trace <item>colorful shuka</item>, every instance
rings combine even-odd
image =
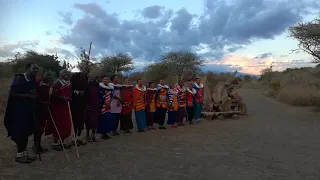
[[[123,85],[123,87],[121,91],[121,98],[123,101],[121,114],[120,119],[120,129],[124,131],[127,131],[133,129],[132,115],[133,103],[133,86],[131,85]]]
[[[68,103],[67,101],[61,99],[61,97],[71,98],[72,96],[72,92],[71,85],[70,81],[68,81],[63,79],[59,79],[54,82],[54,83],[52,87],[52,92],[50,100],[51,105],[50,108],[51,113],[52,117],[52,121],[47,121],[48,125],[46,131],[45,131],[47,135],[53,134],[55,141],[59,141],[59,133],[62,140],[62,141],[67,138],[71,135],[71,119],[69,110]],[[59,132],[56,131],[55,126],[55,124],[58,131]]]
[[[80,136],[83,129],[84,129],[84,125],[86,116],[86,109],[88,97],[87,88],[88,90],[88,77],[79,72],[72,75],[70,79],[72,90],[73,95],[72,93],[71,109],[73,121],[73,125],[76,135]],[[78,140],[79,145],[83,145],[83,141]],[[82,90],[84,93],[82,96],[80,93]]]
[[[135,117],[137,125],[138,130],[141,131],[145,130],[147,126],[146,125],[146,118],[145,107],[146,109],[145,95],[146,87],[142,85],[143,86],[140,86],[137,84],[134,89],[133,92],[133,106],[135,110]]]
[[[88,84],[88,98],[86,112],[86,120],[85,125],[86,123],[86,129],[89,130],[96,129],[98,126],[99,122],[99,118],[100,110],[99,112],[100,102],[100,87],[98,82],[93,81]]]
[[[97,131],[97,133],[104,135],[108,133],[112,130],[112,124],[113,126],[111,114],[111,109],[112,93],[113,87],[108,86],[103,83],[99,83],[100,89],[100,108],[99,123]]]
[[[120,117],[122,109],[121,100],[120,102],[117,98],[120,98],[122,96],[120,95],[121,91],[122,85],[119,84],[109,83],[108,86],[113,87],[112,93],[111,110],[112,119],[111,132],[114,134],[112,135],[116,135],[118,134],[117,131],[119,125]],[[114,97],[118,97],[116,98]]]
[[[184,87],[180,87],[177,83],[176,88],[177,93],[178,91],[179,107],[177,121],[179,125],[183,125],[183,120],[186,115],[186,88]]]
[[[155,98],[156,90],[158,89],[154,88],[147,88],[146,93],[146,112],[147,126],[151,128],[153,127],[153,123],[155,122],[156,103]]]
[[[158,84],[155,99],[156,97],[156,122],[160,125],[158,126],[163,127],[165,120],[165,118],[168,106],[168,88],[170,88],[166,85],[164,85]]]
[[[192,120],[194,116],[194,104],[196,91],[193,87],[191,90],[188,86],[186,93],[186,104],[187,114],[187,118],[189,123],[192,123]]]
[[[168,93],[169,103],[168,116],[168,120],[167,124],[170,125],[172,126],[170,127],[174,127],[175,124],[178,116],[179,103],[178,100],[178,93],[176,89],[172,88],[173,89],[169,89]]]
[[[199,121],[200,119],[200,113],[201,115],[204,99],[204,86],[201,82],[200,84],[194,83],[193,87],[196,91],[195,97],[194,112],[194,119],[195,121]]]
[[[37,103],[35,99],[27,98],[22,97],[13,95],[16,93],[19,94],[28,95],[32,92],[36,92],[35,91],[37,85],[35,79],[27,80],[26,74],[20,74],[15,76],[12,83],[10,87],[10,92],[9,96],[5,115],[4,120],[4,124],[6,128],[8,133],[8,137],[10,137],[16,143],[17,147],[17,158],[24,158],[22,157],[28,158],[26,149],[28,142],[28,136],[32,135],[34,131],[35,121],[35,116]]]

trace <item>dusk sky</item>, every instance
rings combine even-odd
[[[161,54],[173,50],[187,50],[198,53],[206,62],[205,70],[220,71],[229,71],[238,70],[244,73],[259,74],[261,69],[269,65],[274,61],[275,70],[281,70],[291,67],[313,66],[310,56],[301,52],[291,54],[291,50],[297,49],[298,42],[288,37],[287,28],[301,21],[309,21],[319,16],[320,1],[314,0],[160,0],[102,0],[98,1],[76,0],[0,0],[0,59],[6,59],[18,51],[35,50],[40,53],[57,54],[63,59],[67,59],[75,65],[81,47],[88,49],[91,40],[93,44],[91,56],[100,57],[106,55],[111,55],[119,52],[128,53],[134,58],[134,64],[140,68],[158,60]]]

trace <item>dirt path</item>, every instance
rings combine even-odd
[[[129,136],[116,137],[106,141],[80,148],[80,160],[76,159],[75,152],[69,152],[72,162],[68,164],[63,153],[58,153],[51,151],[43,156],[43,162],[38,161],[30,165],[22,165],[12,162],[13,154],[1,152],[0,163],[0,179],[17,179],[21,180],[28,179],[32,180],[57,179],[116,179],[124,179],[148,180],[152,179],[177,180],[193,179],[206,180],[290,180],[302,180],[320,179],[320,130],[320,122],[314,114],[303,109],[286,106],[265,98],[257,93],[243,90],[242,94],[247,104],[251,115],[240,120],[212,121],[204,121],[202,124],[180,128],[173,130],[157,131],[141,134],[135,133]],[[2,141],[0,147],[5,143],[10,144],[10,140]],[[10,145],[10,149],[14,148]]]

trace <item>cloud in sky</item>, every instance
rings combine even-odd
[[[241,66],[241,71],[247,72],[258,73],[248,67],[262,62],[269,63],[269,60],[276,58],[285,59],[287,55],[274,54],[274,52],[262,52],[254,56],[247,56],[237,55],[237,51],[241,50],[245,50],[247,46],[258,40],[267,40],[274,39],[278,36],[284,33],[289,26],[293,25],[318,8],[320,4],[315,0],[243,0],[239,1],[215,0],[204,0],[204,10],[201,14],[192,12],[185,8],[172,9],[165,6],[155,5],[146,7],[139,10],[134,18],[130,19],[122,18],[117,14],[106,11],[103,4],[91,3],[77,3],[73,4],[72,10],[63,12],[59,11],[57,15],[64,24],[63,27],[68,30],[61,33],[61,37],[51,40],[50,43],[59,43],[78,48],[82,47],[92,41],[93,45],[92,51],[93,55],[108,55],[120,52],[130,53],[134,57],[136,62],[151,61],[156,61],[162,53],[172,50],[187,50],[196,52],[209,62],[207,65],[211,67],[215,66],[219,69],[230,69]],[[74,15],[80,12],[81,16]]]

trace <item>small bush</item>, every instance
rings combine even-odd
[[[279,81],[273,81],[275,82],[271,82],[269,85],[269,86],[272,90],[276,92],[281,89],[281,82]]]

